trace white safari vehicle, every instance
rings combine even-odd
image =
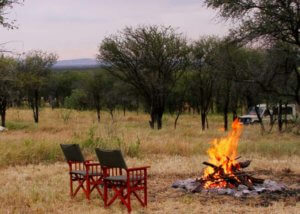
[[[262,120],[267,120],[271,118],[267,117],[271,115],[273,116],[273,120],[277,120],[279,110],[278,105],[274,106],[273,108],[267,109],[267,105],[265,104],[258,104],[257,106],[258,110],[258,114],[259,114]],[[240,116],[239,115],[239,119],[240,123],[247,124],[251,124],[258,123],[259,121],[257,114],[255,110],[255,106],[251,107],[250,106],[248,114]],[[288,104],[287,107],[284,105],[282,105],[282,120],[285,120],[285,115],[286,117],[286,119],[289,121],[295,120],[297,117],[296,105],[294,104]]]

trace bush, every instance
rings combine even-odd
[[[65,102],[64,100],[64,105],[66,108],[70,108],[78,110],[82,110],[87,109],[88,103],[88,97],[85,91],[81,89],[74,89],[69,97],[66,97]]]

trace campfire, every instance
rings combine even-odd
[[[173,183],[172,188],[180,188],[193,193],[198,192],[212,193],[233,195],[233,196],[237,197],[249,195],[255,196],[263,192],[271,192],[282,191],[287,189],[284,184],[280,184],[274,181],[267,179],[266,180],[253,177],[250,173],[242,170],[250,165],[251,160],[239,161],[241,157],[237,153],[238,143],[243,127],[236,119],[232,125],[232,129],[229,133],[228,136],[220,139],[215,139],[207,152],[209,157],[208,161],[202,162],[206,166],[202,176],[195,179],[180,180]]]
[[[238,144],[242,129],[242,125],[236,119],[232,126],[232,130],[227,137],[219,139],[221,140],[216,139],[212,142],[212,146],[208,149],[209,162],[203,162],[203,164],[208,166],[204,171],[204,175],[200,178],[196,179],[199,185],[206,189],[215,188],[235,188],[242,184],[243,185],[247,186],[249,190],[253,190],[253,184],[261,184],[265,181],[262,179],[255,178],[242,171],[242,169],[248,167],[252,161],[248,160],[243,162],[238,162],[239,157],[237,157],[237,150]]]

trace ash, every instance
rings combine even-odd
[[[172,185],[173,188],[178,188],[184,191],[192,193],[217,194],[215,195],[228,195],[236,197],[253,197],[257,196],[262,193],[272,193],[276,192],[277,193],[285,191],[289,189],[284,184],[275,182],[275,181],[267,179],[261,184],[255,184],[251,190],[246,186],[241,184],[236,188],[219,188],[221,187],[208,189],[203,188],[201,184],[195,179],[187,179],[185,180],[181,180],[175,181]]]

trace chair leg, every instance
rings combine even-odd
[[[108,205],[107,206],[108,196],[108,191],[107,182],[104,181],[104,197],[103,198],[104,202],[104,206],[107,207]]]
[[[130,198],[131,192],[129,185],[127,188],[127,199],[128,201],[127,206],[126,204],[129,214],[131,211],[131,202]]]
[[[144,188],[144,203],[146,207],[147,205],[147,182],[145,179]]]
[[[73,183],[72,176],[70,173],[70,195],[72,199],[73,197]]]
[[[90,180],[89,176],[86,176],[86,189],[85,194],[86,192],[86,197],[89,201],[90,199],[90,195],[91,191],[90,184]]]

